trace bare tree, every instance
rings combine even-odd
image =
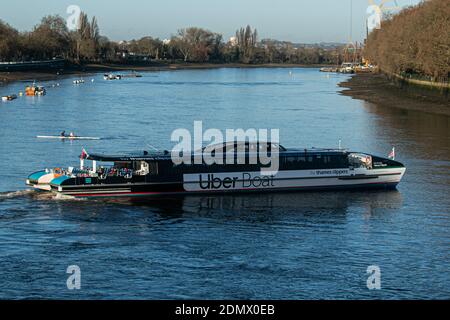
[[[189,61],[198,62],[205,62],[209,60],[211,54],[217,56],[222,40],[222,36],[205,29],[193,27],[180,29],[177,37],[173,37],[171,42],[181,53],[185,62]]]
[[[364,53],[372,62],[379,65],[382,70],[392,73],[402,74],[408,76],[426,77],[431,80],[448,81],[450,70],[450,41],[449,24],[450,0],[427,0],[416,6],[407,8],[383,21],[380,29],[373,30],[368,37]]]
[[[236,37],[239,51],[239,55],[241,62],[246,63],[251,63],[253,56],[257,43],[257,31],[255,28],[252,32],[252,29],[248,24],[246,28],[242,28],[236,31]]]
[[[0,20],[0,61],[8,60],[15,56],[18,50],[17,42],[18,38],[18,31],[13,28],[7,24]]]

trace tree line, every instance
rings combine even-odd
[[[379,65],[382,70],[403,75],[429,79],[435,81],[448,81],[450,73],[450,22],[449,18],[450,8],[450,0],[427,0],[416,6],[407,8],[383,21],[380,29],[376,29],[369,34],[364,51],[365,56],[373,63]]]
[[[75,63],[87,63],[91,62],[114,63],[132,60],[136,61],[145,57],[150,61],[154,60],[159,61],[199,63],[237,63],[252,64],[275,63],[310,64],[340,64],[343,59],[343,48],[302,47],[296,46],[290,42],[283,42],[269,39],[258,41],[258,31],[248,26],[237,30],[235,37],[226,42],[221,34],[197,27],[192,27],[181,29],[168,40],[162,40],[149,36],[129,41],[114,42],[101,35],[96,18],[89,19],[86,13],[82,12],[78,20],[78,28],[73,31],[69,31],[63,18],[57,15],[51,15],[44,17],[30,32],[19,32],[8,24],[0,20],[0,61],[17,61],[44,60],[60,57]]]

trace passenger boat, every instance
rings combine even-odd
[[[140,152],[132,154],[114,155],[88,154],[84,149],[80,158],[80,168],[70,167],[66,169],[61,168],[47,169],[33,173],[28,178],[26,184],[36,189],[48,191],[61,195],[80,198],[115,197],[136,197],[229,192],[258,192],[342,189],[395,188],[402,178],[406,170],[403,164],[391,159],[359,152],[354,152],[343,149],[287,149],[277,144],[269,143],[269,153],[276,148],[279,161],[279,168],[277,172],[270,175],[262,173],[261,169],[268,167],[260,164],[216,164],[208,165],[203,160],[201,164],[174,164],[169,151]],[[246,143],[244,156],[248,159],[259,154],[260,143]],[[228,150],[230,146],[236,148],[237,144],[224,143],[214,146],[214,150]],[[193,159],[200,153],[191,151],[186,157]],[[84,160],[92,161],[92,167],[84,167]]]

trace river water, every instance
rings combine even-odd
[[[450,117],[372,105],[340,95],[338,83],[347,79],[347,75],[324,74],[315,69],[266,69],[262,68],[168,71],[143,74],[143,78],[129,78],[118,81],[104,81],[101,74],[85,76],[85,84],[73,85],[73,77],[43,83],[49,90],[44,97],[22,97],[12,102],[0,104],[0,299],[9,298],[185,299],[209,298],[218,299],[410,299],[450,298]],[[24,182],[28,174],[45,167],[76,166],[82,146],[91,152],[117,152],[150,149],[149,145],[171,149],[170,135],[175,128],[192,129],[194,120],[202,120],[204,128],[280,128],[281,143],[288,147],[337,147],[339,139],[346,148],[386,156],[395,145],[398,160],[406,164],[407,172],[396,191],[318,192],[255,195],[202,196],[155,200],[140,204],[61,200],[27,191]],[[101,141],[80,141],[66,142],[36,139],[36,135],[54,135],[63,130],[74,131],[77,135],[102,137]],[[81,271],[81,290],[69,290],[66,285],[68,265],[78,265]],[[381,290],[368,290],[368,266],[379,266],[381,273]],[[0,95],[18,93],[27,83],[18,82],[0,88]]]

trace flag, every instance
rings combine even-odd
[[[80,159],[85,159],[89,156],[87,152],[86,152],[84,148],[82,148],[82,152],[80,156]]]
[[[393,147],[391,152],[389,153],[388,158],[394,160],[395,160],[395,147]]]

